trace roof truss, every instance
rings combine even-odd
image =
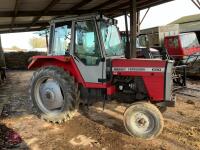
[[[21,6],[24,1],[22,0],[14,0],[14,8],[9,10],[10,9],[1,10],[0,8],[0,17],[8,18],[12,18],[10,22],[2,23],[0,19],[0,33],[20,31],[31,31],[36,29],[36,27],[41,26],[37,29],[42,29],[46,26],[47,26],[50,19],[58,16],[72,15],[89,14],[87,13],[101,12],[108,16],[113,17],[115,17],[124,14],[125,10],[126,12],[130,11],[130,1],[132,0],[107,0],[102,2],[96,0],[94,4],[94,0],[81,0],[77,2],[75,0],[69,1],[71,2],[60,0],[49,0],[45,7],[41,10],[25,9],[24,10]],[[173,0],[137,0],[136,4],[137,8],[138,11],[142,9],[148,8],[157,5],[168,2]],[[31,21],[24,19],[24,22],[19,22],[18,20],[19,16],[21,18],[34,17]],[[68,3],[71,3],[71,7],[59,9],[58,10],[59,6],[67,6]],[[45,20],[41,19],[43,17],[48,17],[49,19]],[[32,4],[36,1],[32,0]],[[45,2],[41,0],[41,4],[43,2]],[[28,1],[31,2],[31,0]],[[23,28],[25,29],[20,29]]]

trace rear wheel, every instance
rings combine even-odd
[[[152,104],[145,102],[139,102],[134,104],[128,108],[127,109],[124,114],[124,124],[127,131],[130,135],[140,138],[145,139],[151,139],[158,136],[161,132],[162,132],[164,123],[162,115],[158,109],[157,107]]]
[[[31,80],[31,84],[30,89],[31,100],[32,100],[34,105],[32,105],[36,108],[36,112],[39,117],[47,121],[55,123],[61,123],[70,119],[74,114],[78,108],[79,104],[79,94],[78,87],[74,80],[72,76],[71,76],[61,68],[55,67],[44,67],[35,72]]]

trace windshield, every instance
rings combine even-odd
[[[180,36],[181,40],[182,48],[188,48],[199,47],[200,46],[196,35],[195,33],[190,33],[186,34],[183,34]]]
[[[106,55],[109,56],[120,56],[124,55],[124,50],[123,45],[121,41],[117,27],[114,25],[108,24],[104,22],[101,22],[100,26],[101,30],[102,37],[104,46],[105,47]]]

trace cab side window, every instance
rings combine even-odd
[[[86,65],[98,65],[100,61],[101,54],[100,51],[100,47],[97,35],[95,26],[95,22],[92,20],[88,20],[86,21],[80,21],[76,22],[75,27],[75,55]]]
[[[69,53],[70,49],[71,37],[71,22],[60,22],[55,24],[54,35],[54,37],[53,41],[54,39],[53,43],[54,42],[52,51],[52,55],[67,55],[65,54]]]

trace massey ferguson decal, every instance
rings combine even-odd
[[[164,72],[165,70],[165,68],[155,67],[113,67],[112,70],[114,72],[134,72],[132,71],[137,72]]]

